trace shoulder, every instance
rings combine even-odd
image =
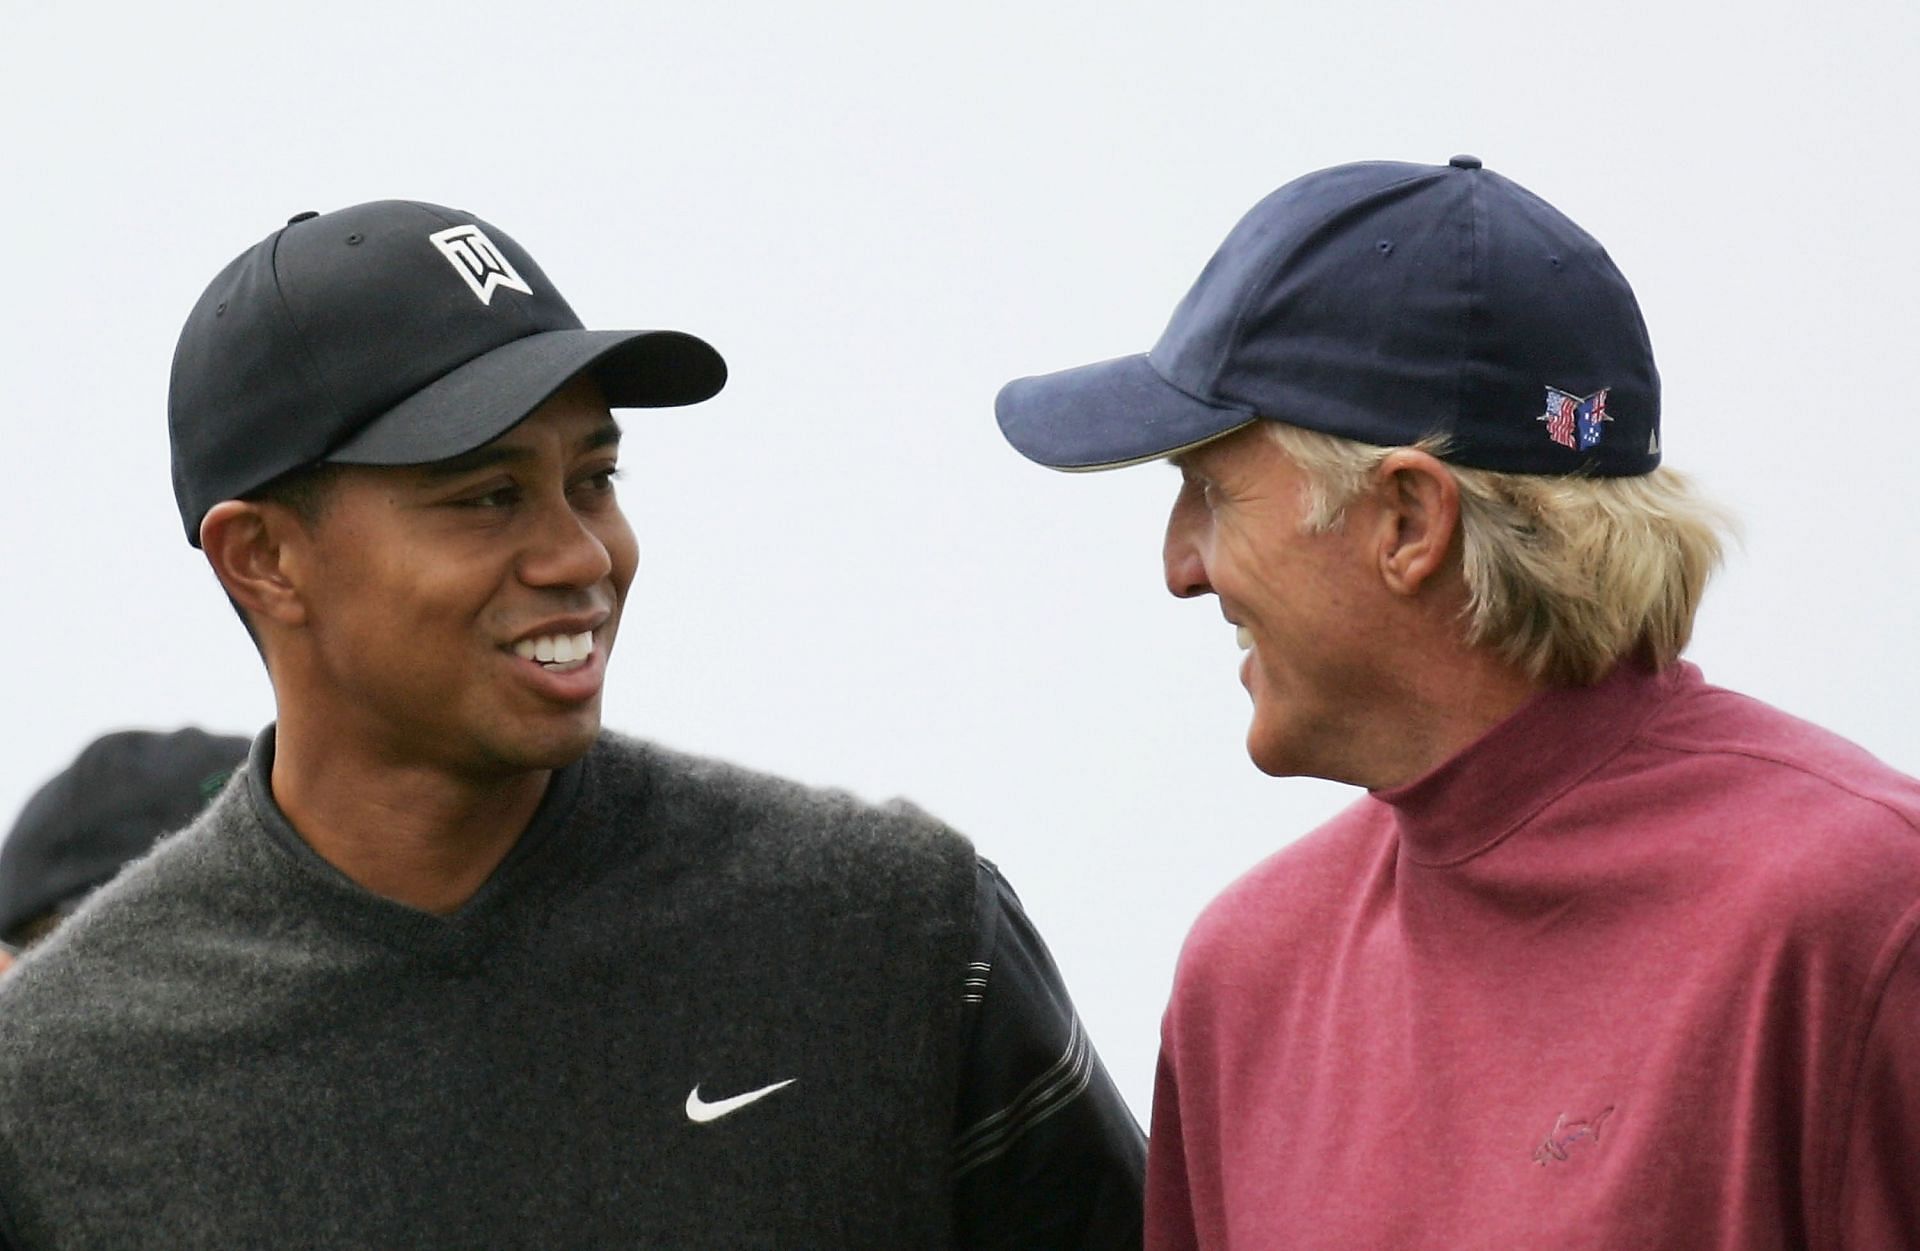
[[[1920,783],[1834,733],[1749,697],[1703,683],[1690,671],[1615,759],[1556,802],[1541,818],[1554,831],[1582,831],[1617,899],[1688,910],[1700,928],[1764,961],[1785,955],[1818,961],[1835,984],[1865,977],[1909,937],[1920,900]]]
[[[1744,695],[1700,683],[1669,703],[1639,731],[1628,764],[1637,775],[1621,792],[1665,823],[1735,853],[1758,870],[1776,864],[1794,880],[1885,878],[1883,885],[1898,891],[1920,890],[1920,780],[1899,772],[1839,735]]]
[[[1693,759],[1701,768],[1714,768],[1780,796],[1803,794],[1845,803],[1850,799],[1878,810],[1895,825],[1920,830],[1920,782],[1880,761],[1864,749],[1834,733],[1746,695],[1698,682],[1667,703],[1640,730],[1636,739],[1645,748]]]
[[[247,906],[247,892],[236,889],[235,841],[231,836],[233,822],[245,818],[244,786],[234,786],[188,827],[160,839],[148,853],[126,864],[112,880],[92,893],[49,939],[37,946],[4,983],[8,1002],[38,986],[139,958],[151,949],[154,935],[193,933],[211,926],[228,926],[227,912]]]
[[[1206,995],[1212,986],[1235,985],[1297,959],[1309,958],[1337,934],[1336,917],[1350,910],[1371,874],[1384,861],[1390,866],[1396,844],[1391,815],[1379,801],[1363,796],[1320,826],[1264,859],[1228,886],[1206,906],[1186,937],[1177,966],[1175,996]]]
[[[168,836],[92,895],[51,937],[36,947],[0,981],[0,1110],[0,1126],[12,1127],[12,1110],[39,1107],[135,1034],[166,1029],[193,997],[190,987],[199,966],[234,948],[263,920],[246,909],[267,906],[236,874],[233,850],[220,813],[243,788],[230,788],[208,813],[182,831]]]
[[[930,872],[964,878],[970,899],[976,870],[972,843],[948,825],[903,799],[875,804],[843,790],[811,786],[716,759],[681,752],[608,731],[593,751],[592,764],[599,782],[589,802],[606,809],[625,808],[643,812],[650,836],[676,840],[699,850],[710,865],[752,865],[755,871],[783,874],[795,882],[811,877],[888,873],[920,875]]]

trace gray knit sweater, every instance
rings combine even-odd
[[[0,1222],[14,1247],[920,1248],[948,1244],[949,1162],[958,1063],[957,982],[969,941],[976,861],[965,840],[911,809],[883,809],[606,734],[583,762],[561,771],[515,852],[463,909],[443,919],[368,894],[331,868],[286,826],[269,794],[270,730],[243,774],[202,818],[100,894],[0,987]],[[792,1082],[709,1120],[724,1099]]]

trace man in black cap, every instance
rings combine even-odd
[[[613,489],[620,438],[610,407],[692,405],[720,390],[726,370],[712,347],[680,331],[587,332],[525,250],[471,214],[420,203],[382,202],[292,221],[216,276],[186,324],[175,359],[170,405],[174,481],[183,524],[249,625],[274,683],[278,721],[255,741],[242,775],[199,821],[124,876],[12,976],[0,998],[0,1226],[11,1246],[1120,1247],[1138,1244],[1141,1141],[1013,894],[963,838],[906,804],[878,807],[601,732],[601,686],[638,557]]]
[[[1467,156],[1438,167],[1370,161],[1291,181],[1251,210],[1220,247],[1150,353],[1008,384],[997,402],[1002,431],[1021,452],[1053,468],[1087,470],[1168,457],[1181,474],[1162,553],[1170,592],[1214,599],[1237,635],[1252,712],[1246,750],[1265,773],[1324,777],[1367,788],[1355,805],[1253,870],[1209,907],[1186,942],[1164,1024],[1149,1157],[1147,1246],[1154,1249],[1515,1247],[1870,1248],[1920,1245],[1920,1045],[1920,785],[1828,733],[1708,683],[1679,657],[1719,549],[1720,515],[1661,461],[1658,373],[1633,292],[1600,245],[1548,204]]]
[[[0,848],[0,942],[17,954],[45,939],[96,889],[114,877],[126,863],[146,853],[161,836],[184,827],[202,810],[246,756],[249,740],[186,728],[166,733],[130,729],[103,735],[87,746],[72,764],[40,788],[26,804]],[[11,954],[0,952],[10,965]]]

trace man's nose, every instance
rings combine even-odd
[[[1190,487],[1183,487],[1171,511],[1163,544],[1163,567],[1167,588],[1176,598],[1189,598],[1212,592],[1197,539],[1201,520],[1199,503]]]
[[[520,579],[530,586],[586,587],[595,585],[607,577],[612,569],[611,556],[600,535],[564,499],[541,510],[536,531],[521,556],[519,567]]]

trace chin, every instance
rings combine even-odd
[[[590,750],[599,735],[601,725],[597,709],[591,717],[582,717],[565,725],[549,725],[516,737],[514,742],[497,744],[496,758],[508,773],[559,769],[578,760]]]
[[[1256,739],[1254,735],[1249,734],[1245,746],[1247,755],[1254,766],[1265,775],[1276,777],[1292,776],[1294,771],[1286,766],[1285,760],[1269,746]]]
[[[1253,764],[1261,773],[1274,777],[1311,776],[1301,752],[1273,727],[1263,725],[1257,717],[1246,734],[1245,751]]]
[[[1270,756],[1265,756],[1250,748],[1248,753],[1250,759],[1256,768],[1265,775],[1276,778],[1302,776],[1302,771]]]

